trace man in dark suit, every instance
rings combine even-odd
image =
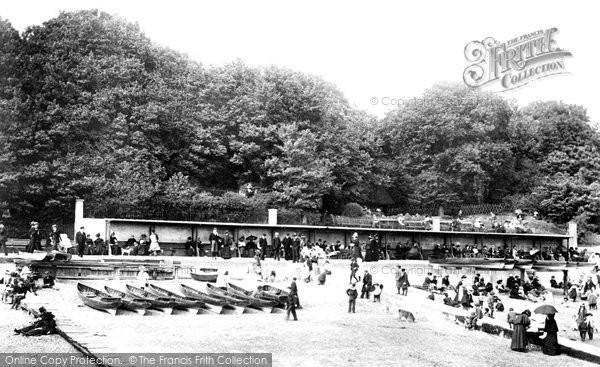
[[[3,224],[1,222],[0,224],[0,247],[3,251],[6,257],[7,256],[8,256],[7,248],[6,246],[7,236],[7,232]]]
[[[271,251],[268,246],[268,243],[266,234],[263,233],[262,237],[259,240],[259,244],[261,251],[261,260],[264,260],[267,253],[268,252],[270,253]]]
[[[301,240],[295,232],[292,244],[292,259],[294,263],[295,263],[299,262],[300,258],[300,254]]]
[[[372,283],[372,276],[368,271],[366,269],[362,280],[363,284],[360,297],[361,299],[365,297],[365,294],[367,299],[370,299],[370,295]]]
[[[293,241],[288,232],[285,237],[282,242],[283,242],[284,252],[284,259],[287,260],[291,260],[292,258],[292,247]]]
[[[296,282],[297,278],[295,277],[293,277],[293,279],[290,285],[290,293],[289,291],[290,296],[294,296],[296,303],[296,308],[301,308],[299,301],[298,290]]]
[[[221,237],[219,236],[217,228],[214,228],[212,233],[211,233],[209,237],[209,241],[211,245],[211,252],[213,259],[216,259],[218,255],[220,246]]]
[[[281,240],[277,231],[274,235],[273,241],[274,255],[273,257],[278,261],[280,261],[281,248]]]
[[[84,226],[81,226],[78,232],[76,233],[75,240],[77,246],[78,256],[82,258],[86,248],[86,234],[84,230]]]

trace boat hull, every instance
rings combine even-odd
[[[116,315],[116,311],[122,304],[122,298],[112,297],[94,288],[85,285],[81,283],[78,283],[77,286],[78,295],[82,302],[89,307],[94,309],[104,311]]]

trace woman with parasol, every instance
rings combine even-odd
[[[547,314],[544,327],[545,338],[543,335],[543,344],[542,349],[543,353],[549,355],[558,355],[561,353],[559,344],[557,339],[558,327],[554,317],[557,311],[553,306],[549,305],[542,305],[534,310],[534,313],[539,314]]]

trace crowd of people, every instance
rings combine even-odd
[[[438,276],[428,273],[422,284],[417,287],[430,291],[428,297],[432,300],[440,299],[446,306],[461,308],[469,311],[464,323],[467,329],[477,329],[479,320],[485,317],[498,318],[497,314],[506,312],[506,320],[513,333],[511,348],[517,351],[523,351],[527,349],[527,332],[529,332],[531,313],[528,309],[518,314],[512,307],[506,310],[501,296],[541,304],[548,303],[552,296],[549,292],[553,288],[562,290],[562,283],[557,282],[555,276],[551,276],[549,289],[542,285],[539,278],[535,272],[531,272],[522,280],[519,275],[511,275],[507,277],[506,281],[498,280],[494,283],[477,273],[470,280],[466,275],[462,275],[455,285],[450,283],[449,275]],[[562,302],[574,302],[583,301],[573,319],[572,330],[578,330],[582,341],[593,338],[594,332],[598,332],[594,320],[593,311],[597,309],[597,302],[599,294],[596,289],[600,283],[600,274],[596,273],[597,279],[593,280],[593,275],[581,276],[578,281],[567,284],[573,289]],[[539,337],[542,341],[542,349],[546,354],[555,355],[560,353],[557,335],[559,330],[553,313],[539,312],[547,315],[543,329],[533,331],[533,337]],[[396,272],[396,281],[399,293],[405,294],[409,283],[404,271]]]
[[[275,231],[273,238],[269,238],[264,232],[260,238],[253,235],[241,236],[235,241],[229,231],[220,232],[215,227],[207,239],[210,249],[208,253],[204,250],[204,242],[188,237],[185,246],[186,256],[209,256],[227,259],[234,257],[242,257],[253,258],[258,254],[262,261],[266,258],[290,261],[297,263],[305,262],[307,258],[313,259],[318,258],[327,258],[336,256],[357,257],[369,261],[376,261],[385,257],[378,235],[370,235],[367,241],[359,241],[358,233],[353,234],[350,243],[346,246],[339,239],[335,242],[329,242],[320,238],[313,242],[309,241],[305,235],[296,233],[287,233],[283,236]]]
[[[11,303],[11,309],[19,310],[21,307],[21,303],[26,297],[30,293],[35,295],[40,288],[53,288],[55,285],[55,278],[48,272],[46,272],[42,275],[32,272],[27,265],[21,268],[17,268],[17,271],[13,272],[7,269],[4,276],[0,279],[0,283],[3,287],[2,294],[2,303]]]
[[[514,259],[549,260],[564,261],[568,259],[572,261],[587,262],[591,256],[586,249],[579,249],[576,247],[567,247],[561,244],[554,247],[546,246],[541,250],[533,246],[528,250],[514,245],[510,246],[506,245],[503,246],[487,245],[480,246],[467,244],[462,245],[458,244],[453,243],[449,244],[434,244],[431,257],[436,258],[451,258],[455,257],[462,258],[495,258]],[[400,249],[406,249],[408,244],[399,244]]]

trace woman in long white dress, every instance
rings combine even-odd
[[[147,284],[150,277],[148,273],[147,274],[146,269],[144,266],[140,266],[139,269],[138,274],[136,278],[138,285],[142,289],[146,287]]]
[[[149,252],[154,256],[158,255],[161,250],[160,245],[159,247],[158,237],[155,232],[156,231],[152,230],[149,238],[150,240],[150,245]]]

